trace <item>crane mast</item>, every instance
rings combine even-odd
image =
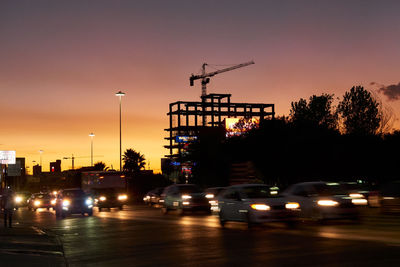
[[[233,70],[239,68],[247,66],[253,64],[255,64],[253,60],[248,62],[244,63],[233,66],[219,70],[212,72],[206,73],[205,67],[209,64],[205,63],[202,66],[202,74],[200,75],[196,75],[192,74],[190,78],[190,86],[194,86],[194,80],[201,79],[202,89],[202,96],[205,96],[207,93],[206,85],[210,82],[210,78],[208,77],[212,77],[217,74]]]

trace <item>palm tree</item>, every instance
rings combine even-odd
[[[124,163],[123,168],[124,171],[130,173],[136,173],[140,172],[141,169],[144,169],[146,162],[145,164],[145,159],[144,155],[139,153],[132,149],[128,149],[124,152],[123,159]]]
[[[97,171],[103,171],[108,169],[108,167],[106,167],[106,164],[100,161],[94,164],[94,170]]]

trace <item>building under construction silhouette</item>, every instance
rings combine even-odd
[[[201,132],[208,132],[212,129],[224,131],[226,128],[226,121],[230,118],[242,118],[249,119],[254,118],[261,122],[266,119],[274,118],[275,114],[274,104],[244,103],[231,103],[231,94],[210,94],[201,96],[201,102],[187,101],[179,101],[169,104],[169,111],[167,114],[169,117],[169,128],[164,130],[168,132],[168,137],[164,138],[169,141],[169,145],[164,146],[169,150],[169,154],[165,156],[170,159],[170,162],[179,172],[190,175],[190,163],[184,163],[184,157],[191,142],[198,141]]]
[[[170,142],[164,147],[169,149],[169,153],[162,164],[163,174],[165,169],[168,176],[173,172],[175,177],[183,175],[187,178],[191,173],[194,162],[189,162],[185,159],[188,153],[188,150],[191,143],[201,141],[201,136],[212,135],[218,138],[225,138],[225,131],[229,131],[229,128],[236,127],[235,123],[238,123],[238,119],[243,119],[251,121],[250,125],[259,123],[266,119],[273,119],[275,115],[274,104],[242,103],[231,103],[231,94],[207,94],[207,90],[206,86],[210,82],[210,78],[218,74],[255,64],[253,60],[245,63],[239,64],[207,73],[205,68],[210,65],[205,62],[202,66],[201,74],[197,75],[192,74],[190,78],[190,86],[193,86],[195,80],[201,80],[202,89],[201,102],[189,101],[179,101],[169,104],[169,128],[164,130],[168,132],[166,139]],[[238,128],[245,126],[242,121],[242,125]]]

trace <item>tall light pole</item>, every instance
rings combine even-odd
[[[120,141],[120,151],[119,155],[120,159],[120,171],[122,171],[122,142],[121,125],[121,102],[122,96],[123,96],[126,94],[121,91],[120,91],[115,94],[115,95],[119,97],[119,125]]]
[[[40,156],[40,167],[42,167],[42,154],[44,151],[43,150],[39,150]]]
[[[89,135],[91,138],[91,165],[93,168],[93,137],[95,136],[94,133],[90,133]]]

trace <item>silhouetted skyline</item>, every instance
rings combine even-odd
[[[118,98],[114,94],[120,90],[127,94],[122,99],[122,151],[132,148],[141,153],[150,161],[151,168],[160,169],[160,158],[167,154],[164,129],[168,127],[168,103],[179,100],[198,101],[201,93],[200,83],[189,87],[189,75],[199,72],[202,63],[219,64],[235,64],[254,59],[255,65],[213,77],[208,87],[208,93],[231,93],[233,102],[274,103],[277,115],[288,115],[291,102],[316,94],[329,93],[341,98],[345,91],[356,85],[362,85],[367,89],[372,90],[400,117],[398,86],[399,82],[400,34],[399,2],[394,1],[188,1],[22,1],[5,0],[0,2],[0,85],[2,126],[0,136],[0,150],[17,150],[17,157],[26,157],[27,166],[32,166],[32,160],[39,162],[41,148],[44,171],[48,170],[50,161],[70,156],[90,156],[90,132],[94,133],[94,154],[104,156],[93,159],[119,168]],[[90,157],[75,159],[75,166],[90,165]],[[63,170],[71,166],[70,160],[63,160]],[[396,120],[395,127],[400,129],[400,123]]]

